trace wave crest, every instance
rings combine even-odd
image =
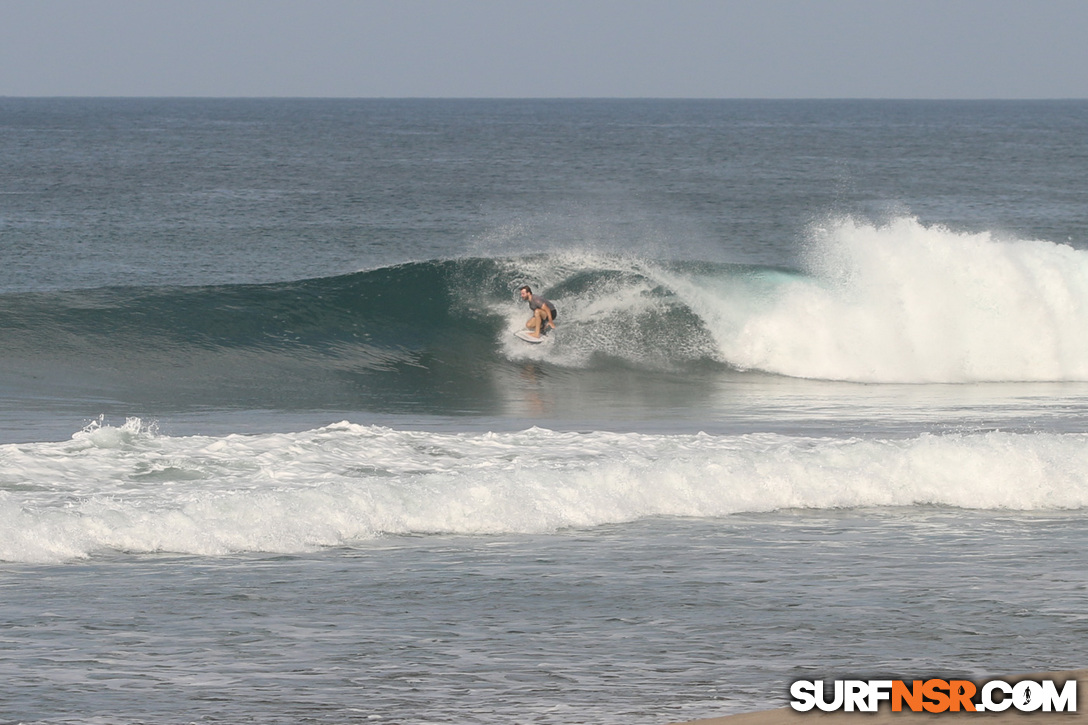
[[[503,382],[523,363],[544,363],[576,374],[584,370],[617,381],[611,389],[622,395],[624,375],[634,368],[645,377],[707,372],[758,371],[799,378],[871,383],[1062,382],[1088,379],[1088,252],[1044,241],[1000,239],[990,233],[964,234],[902,218],[880,226],[845,218],[814,228],[804,271],[565,252],[554,256],[419,262],[337,277],[271,284],[191,288],[124,288],[5,296],[0,311],[0,394],[109,398],[158,410],[213,405],[220,407],[494,413],[511,397]],[[513,290],[526,281],[558,304],[560,327],[550,346],[527,346],[511,337],[529,315]]]
[[[739,315],[723,312],[710,325],[723,357],[732,365],[797,377],[873,383],[955,383],[989,381],[1088,381],[1088,252],[1044,241],[999,239],[990,233],[960,233],[902,218],[881,227],[845,218],[815,229],[809,254],[808,275],[788,280],[759,306]]]

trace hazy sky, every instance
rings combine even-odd
[[[604,97],[821,98],[1088,98],[1088,0],[0,0],[0,96]]]

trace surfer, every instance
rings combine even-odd
[[[555,321],[557,314],[557,310],[552,302],[539,295],[533,294],[529,285],[523,285],[519,290],[521,299],[527,301],[534,316],[526,322],[526,327],[531,331],[530,335],[535,338],[539,338],[545,331],[545,326],[555,330]]]

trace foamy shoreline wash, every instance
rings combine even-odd
[[[456,434],[405,431],[343,423],[297,434],[175,438],[154,434],[134,419],[121,428],[96,425],[65,443],[0,446],[0,560],[55,563],[105,552],[163,552],[218,556],[243,552],[295,553],[354,543],[389,534],[539,534],[661,517],[714,517],[775,510],[929,506],[1018,511],[1047,511],[1088,508],[1088,434],[1016,433],[930,434],[899,440],[788,437],[769,433],[732,436],[554,432],[536,428],[518,433]]]
[[[651,725],[785,705],[788,682],[813,672],[909,675],[926,670],[977,676],[1076,661],[1083,655],[1083,590],[1088,581],[1078,555],[1088,541],[1084,518],[1075,514],[1018,514],[928,508],[737,515],[723,520],[663,519],[551,535],[391,537],[312,554],[202,557],[108,555],[63,566],[4,565],[1,580],[9,655],[0,660],[5,715],[25,723],[179,724],[188,722],[355,723],[363,720],[470,723],[635,723]]]

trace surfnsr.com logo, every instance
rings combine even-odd
[[[876,712],[882,702],[888,702],[892,712],[910,711],[935,713],[952,712],[1000,712],[1012,708],[1021,712],[1077,712],[1077,680],[1069,679],[1061,687],[1053,680],[1023,680],[1011,683],[1000,680],[987,681],[980,686],[968,680],[927,679],[908,683],[901,680],[835,680],[830,694],[825,690],[824,681],[797,680],[790,686],[790,706],[796,711],[807,712],[816,708],[822,711]]]

